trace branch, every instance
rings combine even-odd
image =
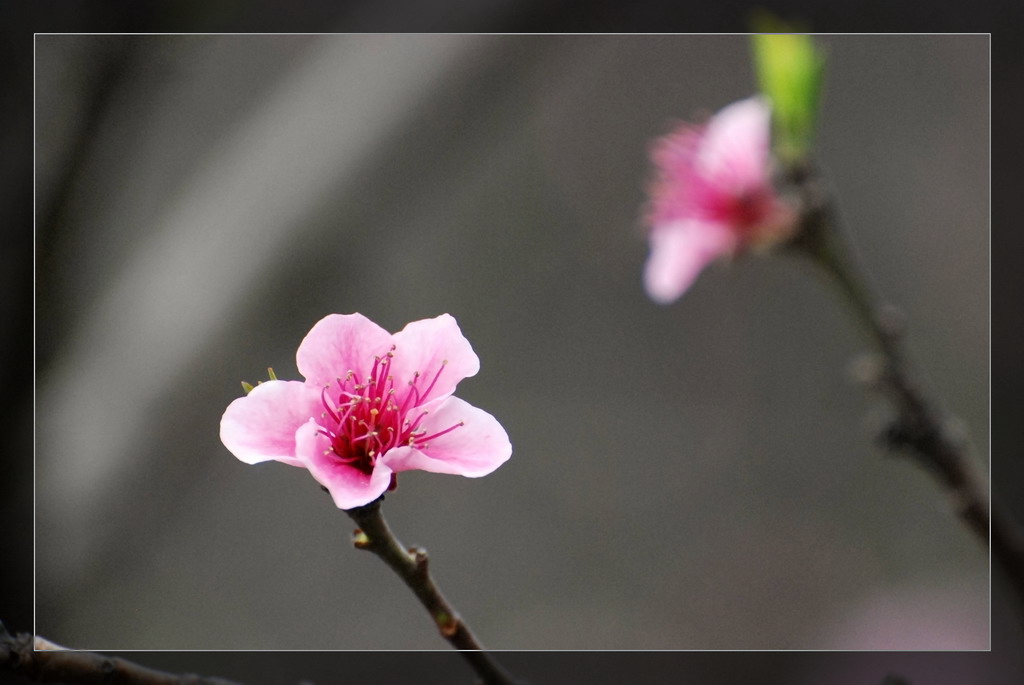
[[[372,503],[345,511],[360,527],[354,532],[353,543],[357,548],[372,552],[392,568],[413,592],[427,610],[442,635],[469,663],[486,685],[515,685],[515,681],[484,649],[466,624],[443,596],[429,575],[427,551],[417,547],[407,549],[397,540],[384,519],[380,509],[383,497]]]
[[[239,685],[231,681],[189,674],[177,675],[145,667],[123,659],[85,651],[70,651],[43,638],[25,633],[12,636],[0,622],[0,674],[7,672],[18,675],[28,682],[91,685],[106,685],[113,683],[128,685]]]
[[[790,245],[820,267],[839,290],[855,318],[877,350],[880,363],[869,380],[889,396],[897,415],[881,436],[882,442],[891,449],[907,454],[934,476],[950,495],[957,514],[969,529],[987,546],[991,543],[992,552],[1024,600],[1024,534],[1016,522],[996,502],[990,507],[984,482],[973,467],[967,442],[925,394],[913,373],[904,350],[902,317],[893,308],[880,305],[864,281],[837,229],[831,200],[810,168],[793,169],[789,180],[799,192],[803,204],[802,224],[796,238]]]

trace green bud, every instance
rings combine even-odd
[[[764,11],[754,16],[753,26],[758,33],[752,36],[754,60],[761,91],[771,101],[773,109],[774,141],[775,152],[784,164],[791,165],[805,160],[810,151],[814,136],[825,61],[824,54],[815,44],[812,36],[791,32],[795,29]]]
[[[254,386],[246,381],[241,381],[242,388],[247,394],[253,390]],[[275,373],[271,367],[267,369],[270,380],[278,380]],[[258,381],[256,385],[262,384],[263,381]]]

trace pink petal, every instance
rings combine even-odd
[[[439,437],[429,440],[426,445],[416,448],[405,446],[389,450],[382,458],[394,472],[416,469],[439,473],[477,477],[489,474],[510,458],[512,449],[507,433],[492,415],[458,398],[450,397],[427,407],[430,412],[422,425],[428,436],[459,424],[464,424]]]
[[[675,300],[687,290],[707,264],[717,258],[730,252],[734,247],[736,239],[725,225],[694,220],[681,220],[671,224],[654,228],[650,235],[650,254],[645,266],[644,279],[646,289],[650,297],[659,303],[666,304]]]
[[[312,420],[298,428],[295,434],[296,449],[301,462],[318,482],[327,488],[337,507],[341,509],[349,509],[368,504],[376,499],[386,491],[390,484],[392,470],[382,460],[378,460],[371,474],[367,475],[358,469],[342,462],[331,452],[329,440],[320,432],[317,423]]]
[[[435,318],[412,322],[393,336],[396,348],[391,371],[397,387],[404,388],[417,371],[421,374],[416,384],[424,392],[437,377],[428,397],[420,397],[419,405],[429,400],[450,395],[460,380],[474,375],[479,371],[480,363],[469,342],[463,335],[455,319],[448,313]]]
[[[382,356],[388,352],[392,344],[392,336],[382,328],[361,314],[356,313],[351,315],[331,314],[316,323],[300,344],[296,356],[298,370],[312,386],[321,387],[333,383],[337,377],[342,377],[351,369],[361,382],[371,371],[375,356]]]
[[[701,142],[696,162],[699,172],[713,184],[734,193],[763,186],[768,183],[768,158],[770,147],[770,108],[766,101],[759,97],[753,97],[729,105],[721,110],[711,119]]]
[[[252,464],[270,460],[276,460],[296,466],[303,465],[296,457],[295,430],[322,410],[318,393],[313,387],[297,381],[273,381],[260,383],[248,394],[233,401],[223,415],[220,426],[220,437],[225,446],[241,461]]]
[[[657,178],[648,189],[651,200],[647,213],[647,221],[651,226],[670,222],[694,213],[692,186],[697,179],[693,166],[703,135],[703,128],[684,124],[674,132],[656,141],[651,153],[651,158],[657,170]]]

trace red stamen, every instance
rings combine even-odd
[[[417,438],[416,441],[424,443],[446,434],[460,427],[464,426],[464,421],[460,421],[453,425],[448,428],[429,436]]]
[[[320,416],[326,424],[318,432],[330,441],[331,447],[329,451],[341,463],[352,466],[368,474],[372,471],[377,458],[395,446],[404,444],[423,447],[427,441],[440,437],[463,425],[462,421],[428,436],[421,426],[429,412],[421,409],[415,418],[408,416],[412,409],[426,402],[439,380],[447,361],[442,362],[428,386],[422,390],[420,372],[415,372],[400,400],[396,396],[395,378],[391,375],[395,346],[383,356],[375,356],[368,376],[359,383],[353,370],[349,370],[343,378],[337,378],[337,405],[332,405],[328,395],[329,385],[322,390],[321,399],[325,412]]]
[[[426,401],[426,396],[427,398],[435,385],[438,379],[448,362],[446,359],[442,363],[435,376],[426,390],[422,395],[423,401]]]

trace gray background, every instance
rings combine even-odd
[[[646,248],[639,224],[649,141],[680,120],[746,96],[754,90],[747,40],[739,36],[369,36],[42,36],[37,39],[37,381],[37,630],[51,639],[84,648],[443,649],[416,601],[379,561],[348,546],[349,521],[303,471],[278,464],[246,467],[221,446],[216,431],[223,408],[270,365],[284,378],[295,378],[294,349],[312,324],[326,313],[360,311],[390,330],[447,311],[456,316],[483,363],[457,394],[501,419],[514,444],[513,458],[481,481],[411,472],[384,508],[402,540],[427,547],[438,582],[488,646],[503,649],[987,648],[988,568],[985,552],[957,522],[937,487],[911,464],[884,456],[869,443],[880,406],[847,381],[846,366],[864,346],[834,296],[802,264],[783,257],[712,267],[676,305],[660,308],[646,299],[639,282]],[[823,37],[830,59],[818,154],[838,190],[849,233],[881,291],[908,314],[913,352],[932,389],[965,421],[984,464],[988,450],[988,39],[983,36]]]

